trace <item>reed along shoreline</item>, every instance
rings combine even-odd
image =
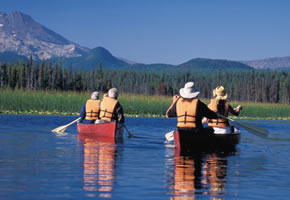
[[[25,114],[48,115],[78,115],[82,107],[90,96],[89,92],[56,91],[34,91],[12,90],[6,89],[4,90],[0,90],[0,113],[5,114]],[[130,117],[165,117],[166,111],[172,102],[172,97],[164,96],[150,96],[131,94],[120,94],[119,100],[124,110],[125,116]],[[243,102],[232,101],[231,104],[234,108],[237,104],[243,105],[243,109],[238,117],[230,116],[232,118],[280,120],[290,120],[290,108],[289,104],[275,104],[265,103]],[[201,99],[205,104],[209,103],[209,99]]]

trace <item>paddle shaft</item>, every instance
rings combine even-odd
[[[129,136],[130,137],[134,137],[134,136],[128,129],[124,123],[124,128],[125,128]]]
[[[80,117],[75,120],[67,124],[56,128],[51,131],[53,132],[62,132],[68,127],[73,124],[77,122],[82,118]]]
[[[81,119],[81,117],[80,117],[75,120],[64,126],[68,126],[67,127],[75,123]]]
[[[218,116],[222,118],[226,119],[235,123],[247,130],[249,132],[255,135],[260,137],[265,138],[268,136],[268,132],[267,130],[260,127],[258,127],[252,124],[242,123],[243,122],[238,122],[232,119],[217,113]]]

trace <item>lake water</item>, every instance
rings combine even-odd
[[[171,145],[164,145],[164,134],[174,129],[176,123],[175,119],[155,118],[126,118],[127,127],[137,137],[128,139],[125,131],[124,143],[118,144],[108,144],[88,139],[78,138],[75,124],[67,129],[67,134],[60,135],[50,132],[53,128],[69,123],[78,117],[71,116],[0,115],[0,199],[101,199],[240,199],[271,199],[288,200],[290,193],[290,158],[290,121],[278,121],[244,120],[269,130],[271,139],[260,138],[242,129],[241,142],[237,147],[236,152],[199,154],[188,156],[178,156]]]

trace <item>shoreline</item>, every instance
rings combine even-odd
[[[46,111],[33,111],[35,110],[21,112],[17,111],[13,111],[3,110],[5,111],[0,111],[0,116],[1,114],[12,115],[53,115],[72,116],[79,116],[79,113],[74,113],[76,112],[71,113],[65,112],[60,112],[54,111],[56,112]],[[238,117],[231,115],[230,114],[229,118],[236,119],[245,119],[264,120],[281,120],[285,121],[290,120],[290,117],[254,117],[244,116]],[[126,118],[127,117],[137,117],[135,118],[142,117],[149,117],[156,118],[154,117],[166,118],[166,116],[165,115],[149,114],[139,114],[141,115],[135,114],[124,114]]]

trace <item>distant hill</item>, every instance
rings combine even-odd
[[[221,70],[236,70],[240,71],[249,70],[253,69],[253,68],[247,65],[236,61],[232,61],[219,59],[212,59],[200,58],[196,58],[179,65],[180,68],[184,70],[197,69],[208,70],[212,70],[216,71]]]
[[[131,69],[139,71],[147,71],[172,72],[172,71],[179,72],[203,72],[207,71],[205,72],[211,71],[209,72],[224,71],[243,71],[252,70],[253,68],[245,64],[239,62],[226,60],[213,59],[197,58],[196,59],[192,59],[184,63],[178,65],[162,64],[151,64],[147,65],[143,64],[138,64],[132,65]]]
[[[64,67],[73,66],[71,67],[75,70],[82,70],[87,71],[92,69],[96,69],[98,67],[99,63],[102,63],[103,68],[106,69],[114,69],[112,70],[128,68],[131,65],[126,62],[121,60],[113,56],[109,51],[102,47],[98,47],[89,51],[88,54],[82,56],[70,58],[64,58],[62,57],[53,59],[54,62],[61,62]]]
[[[89,51],[87,55],[77,57],[69,58],[54,58],[52,62],[61,62],[64,67],[72,66],[73,70],[82,70],[86,71],[98,68],[99,63],[102,63],[103,69],[120,70],[142,71],[159,72],[171,72],[176,71],[180,72],[201,71],[217,71],[221,70],[226,71],[230,70],[233,71],[242,71],[254,69],[253,68],[245,64],[234,61],[223,60],[211,59],[197,58],[181,64],[179,65],[173,65],[160,63],[150,64],[145,64],[135,63],[131,64],[124,59],[121,59],[114,56],[106,49],[102,47],[98,47]]]
[[[272,57],[274,58],[269,58],[257,60],[241,61],[243,63],[253,67],[257,69],[266,69],[279,70],[283,69],[287,70],[288,69],[289,71],[290,65],[290,57]]]

